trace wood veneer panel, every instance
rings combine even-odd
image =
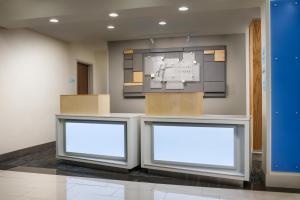
[[[133,54],[133,49],[125,49],[123,53],[126,54]]]
[[[215,54],[215,51],[213,50],[204,50],[204,54],[207,55],[211,54]]]
[[[136,83],[142,83],[143,81],[143,72],[133,72],[133,82]]]
[[[178,115],[182,116],[187,115],[187,116],[192,115],[201,115],[203,112],[203,94],[202,92],[199,92],[195,93],[148,93],[144,96],[146,96],[146,100],[145,104],[146,115]]]
[[[214,55],[214,61],[219,62],[224,62],[225,60],[225,50],[215,50],[215,55],[214,53],[215,57]]]
[[[253,141],[253,150],[260,151],[262,150],[262,72],[261,49],[261,20],[257,19],[252,21],[250,25],[250,95],[250,113],[252,117],[252,121],[251,123],[252,127]]]
[[[140,82],[137,83],[124,83],[124,86],[141,86],[144,84]]]
[[[60,112],[63,114],[106,114],[110,113],[110,96],[107,94],[102,94],[100,95],[61,95],[60,98]]]

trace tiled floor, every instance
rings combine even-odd
[[[232,189],[228,189],[201,187],[183,186],[158,184],[138,182],[112,180],[88,178],[74,177],[55,175],[6,171],[0,171],[0,199],[3,200],[207,200],[226,199],[239,200],[243,199],[252,200],[293,200],[300,199],[300,194],[290,193],[283,193],[260,191],[256,191]]]
[[[195,191],[206,191],[213,190],[218,197],[219,193],[223,189],[235,189],[237,194],[242,193],[243,195],[253,197],[253,194],[260,194],[259,191],[280,192],[292,193],[296,193],[300,194],[300,189],[268,188],[264,186],[263,178],[263,174],[260,167],[261,163],[255,160],[253,163],[252,173],[250,182],[246,182],[244,188],[225,184],[221,181],[209,181],[205,180],[201,177],[190,177],[189,175],[179,176],[169,176],[163,173],[159,174],[147,173],[147,171],[138,167],[128,173],[116,172],[105,170],[88,166],[79,166],[76,164],[71,164],[60,161],[55,158],[55,147],[54,143],[53,146],[37,152],[28,154],[14,158],[3,160],[0,161],[0,170],[8,170],[6,174],[12,173],[9,171],[26,172],[40,174],[40,177],[52,175],[73,176],[68,178],[58,178],[56,179],[80,180],[75,177],[107,179],[105,182],[115,181],[122,183],[127,180],[127,186],[132,180],[132,184],[137,185],[151,185],[163,184],[176,185],[170,193],[167,199],[175,199],[171,196],[176,196],[176,190],[180,191],[180,188],[194,188]],[[25,190],[21,188],[16,190],[16,192],[10,195],[19,197],[17,193]],[[199,197],[191,195],[186,197],[189,199],[202,199]],[[152,199],[159,199],[157,196],[160,192],[151,192],[155,194]],[[131,193],[131,189],[126,193],[126,199],[133,199],[127,197]],[[2,191],[4,187],[0,178],[0,190]],[[72,200],[69,196],[74,194],[68,190],[68,200]],[[66,187],[70,188],[74,184],[66,184],[62,187]],[[7,198],[3,198],[0,194],[0,200],[10,200]],[[272,193],[260,193],[264,195],[267,194],[274,194]],[[31,187],[30,183],[24,187]],[[101,198],[103,199],[115,199],[117,198]],[[60,188],[56,190],[60,193]],[[1,172],[2,176],[6,173]],[[226,191],[235,191],[233,190],[223,190]],[[36,175],[32,174],[30,175],[33,177]],[[253,193],[250,191],[258,191]],[[59,188],[62,185],[58,184]],[[164,191],[158,190],[161,192],[166,192]],[[180,194],[184,195],[185,193]]]
[[[0,170],[6,170],[26,172],[34,172],[38,173],[51,174],[73,176],[93,178],[109,179],[129,181],[144,182],[154,183],[169,184],[205,187],[213,187],[234,189],[235,188],[239,189],[240,187],[229,185],[225,185],[224,183],[216,181],[211,181],[209,182],[200,177],[191,177],[187,175],[176,177],[168,176],[163,173],[159,174],[147,173],[147,171],[139,168],[133,170],[128,173],[113,172],[108,170],[98,169],[87,167],[80,166],[63,162],[55,158],[55,147],[53,144],[53,147],[31,154],[3,161],[0,161]],[[259,164],[257,167],[253,167],[253,172],[251,178],[252,180],[246,184],[244,189],[255,190],[266,190],[263,183],[263,178],[259,171]],[[253,166],[256,166],[255,162]]]

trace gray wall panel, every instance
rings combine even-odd
[[[126,93],[132,93],[143,92],[143,86],[124,86],[123,91]]]
[[[166,58],[176,58],[180,59],[180,52],[169,52],[165,54]]]
[[[133,54],[133,71],[142,71],[143,67],[143,54],[137,53],[139,54],[134,53],[136,54]]]
[[[204,91],[207,92],[225,92],[225,82],[204,82]]]
[[[129,83],[133,81],[133,70],[131,69],[124,69],[124,81],[125,83]]]
[[[180,48],[159,48],[151,49],[150,52],[154,53],[158,53],[173,52],[179,52],[183,51],[183,48],[179,47]]]
[[[125,60],[132,60],[133,59],[133,55],[131,54],[125,54],[124,57]]]
[[[220,46],[216,46],[206,45],[204,46],[190,47],[186,47],[185,46],[184,51],[193,51],[208,50],[225,50],[224,45]]]
[[[225,63],[223,62],[205,62],[204,65],[204,81],[225,81]]]
[[[165,53],[148,53],[143,55],[150,56],[160,56],[165,57]]]
[[[108,66],[109,74],[109,92],[111,96],[111,112],[132,112],[143,113],[144,111],[145,99],[128,99],[123,97],[123,52],[125,48],[140,49],[162,48],[169,47],[171,48],[176,47],[211,46],[225,45],[227,50],[227,78],[228,92],[226,98],[205,98],[203,108],[205,114],[243,115],[246,114],[246,57],[245,59],[246,51],[246,43],[245,34],[232,34],[230,35],[223,35],[209,36],[193,37],[191,41],[188,44],[185,37],[169,38],[161,38],[155,39],[155,44],[153,45],[147,40],[116,41],[108,43],[109,67]]]
[[[207,92],[206,94],[205,92],[204,98],[208,98],[206,97],[213,98],[222,98],[226,97],[226,94],[224,93],[211,93]]]
[[[206,62],[210,62],[214,61],[214,54],[207,54],[205,55],[204,56],[204,61]]]
[[[149,53],[150,51],[150,49],[134,49],[134,53],[140,54]]]
[[[133,61],[131,60],[124,60],[124,68],[129,69],[131,69],[133,66]]]

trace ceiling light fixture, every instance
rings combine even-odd
[[[166,25],[168,23],[165,21],[159,21],[159,23],[158,24],[162,26]]]
[[[182,6],[178,8],[178,10],[184,12],[184,11],[188,11],[190,9],[186,6]]]
[[[186,42],[190,42],[190,33],[187,33]]]
[[[109,12],[109,17],[115,18],[119,16],[119,14],[114,12],[110,13]]]
[[[151,44],[154,44],[154,39],[152,38],[148,39],[150,40]]]
[[[59,20],[55,18],[53,18],[49,19],[49,22],[52,23],[58,23],[59,21]]]
[[[115,29],[115,26],[111,25],[109,25],[108,24],[107,29]]]

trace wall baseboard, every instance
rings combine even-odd
[[[296,189],[300,189],[300,174],[298,173],[294,173],[276,172],[272,172],[266,175],[266,186],[269,187],[274,187]]]
[[[3,154],[0,155],[0,162],[8,160],[17,158],[28,155],[28,154],[37,153],[44,150],[51,148],[55,148],[56,144],[56,142],[54,141],[52,142],[46,143],[30,147],[26,148],[11,152]]]

